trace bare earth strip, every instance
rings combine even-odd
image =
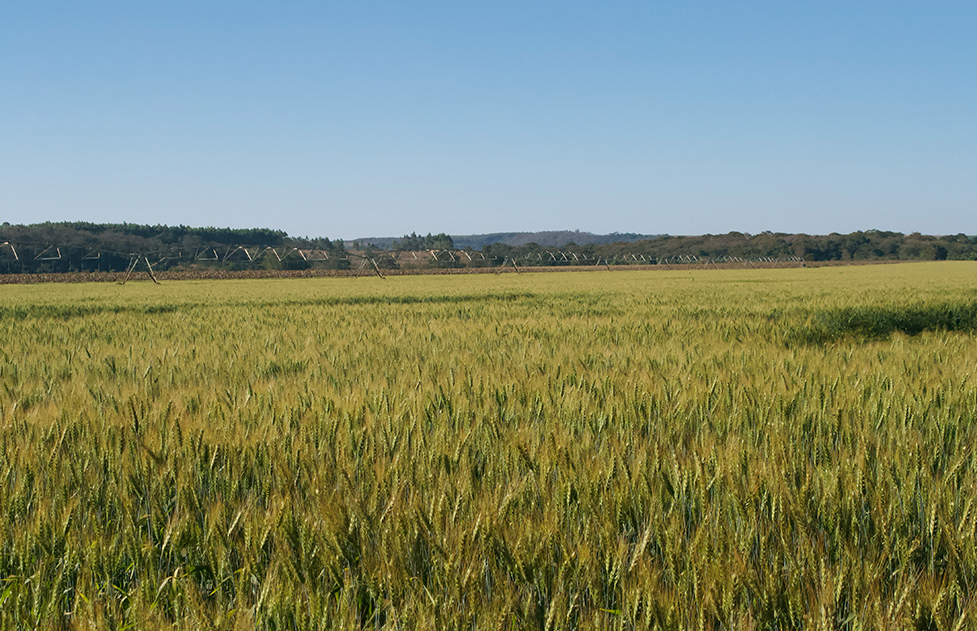
[[[824,261],[820,262],[747,262],[729,263],[644,265],[640,264],[605,266],[542,266],[520,267],[518,272],[534,272],[607,271],[662,271],[720,269],[763,269],[836,266],[847,265],[869,265],[903,263],[908,261]],[[156,277],[160,280],[201,280],[279,278],[356,277],[377,275],[374,270],[367,268],[351,270],[308,269],[304,270],[200,270],[157,272]],[[125,272],[73,272],[68,273],[14,274],[0,274],[0,284],[73,283],[98,282],[121,282],[125,276]],[[518,273],[513,267],[407,268],[383,270],[383,276],[483,274]],[[149,276],[144,270],[133,274],[130,280],[149,280]]]

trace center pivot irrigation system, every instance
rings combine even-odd
[[[357,250],[241,245],[206,246],[192,249],[174,248],[152,252],[128,252],[44,243],[12,243],[4,240],[0,245],[0,263],[6,262],[9,270],[13,264],[20,263],[20,271],[24,272],[29,267],[50,269],[53,261],[74,262],[72,272],[88,265],[101,270],[101,263],[111,258],[116,266],[127,260],[120,284],[126,283],[138,268],[143,267],[153,281],[158,284],[157,272],[162,269],[232,265],[254,267],[266,264],[269,258],[279,264],[300,263],[307,266],[330,264],[342,269],[368,271],[384,279],[383,270],[402,268],[445,267],[490,267],[499,272],[510,267],[519,274],[524,267],[579,266],[597,266],[611,270],[612,266],[631,265],[663,266],[668,269],[691,266],[708,267],[803,266],[804,260],[799,257],[761,257],[749,259],[728,256],[713,258],[691,255],[656,257],[638,253],[630,253],[608,256],[556,249],[499,257],[486,255],[482,252],[463,249],[433,249],[412,251],[363,249]]]

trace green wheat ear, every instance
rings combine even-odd
[[[694,288],[669,271],[505,276],[197,282],[116,286],[34,286],[1,293],[0,332],[0,628],[337,628],[552,629],[967,628],[972,624],[977,566],[977,467],[972,458],[977,429],[976,342],[968,319],[974,295],[972,263],[809,270],[711,270],[698,272]]]

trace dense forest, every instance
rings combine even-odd
[[[425,236],[421,236],[414,233],[409,234],[411,235],[406,235],[401,239],[394,241],[391,249],[398,251],[412,251],[438,249],[436,250],[451,249],[455,247],[452,237],[444,233],[433,235],[429,233]]]
[[[346,269],[349,265],[342,241],[332,241],[327,238],[296,238],[276,230],[125,224],[99,224],[83,222],[47,223],[28,225],[12,225],[5,223],[0,227],[0,273],[18,273],[124,271],[134,258],[145,259],[157,270],[206,268],[247,269],[258,267],[270,269],[304,269],[313,265]],[[315,250],[315,257],[310,257],[306,252]]]
[[[385,250],[373,244],[352,243],[348,249],[340,239],[292,237],[279,230],[124,224],[100,224],[77,222],[0,226],[0,273],[123,271],[135,258],[146,261],[156,269],[307,269],[311,267],[350,269],[351,259],[374,260],[379,267],[452,267],[501,265],[514,260],[521,266],[572,265],[584,261],[602,261],[612,265],[643,263],[654,264],[698,261],[799,259],[804,261],[977,260],[977,238],[964,235],[934,236],[870,230],[845,234],[813,235],[764,232],[757,234],[734,232],[718,235],[688,236],[662,236],[634,241],[577,244],[571,241],[561,245],[487,243],[478,250],[471,247],[459,248],[449,234],[408,235],[392,240]],[[403,255],[412,251],[435,252],[420,258]],[[439,250],[453,253],[437,257]]]

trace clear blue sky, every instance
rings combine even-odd
[[[350,238],[422,232],[468,233],[554,229],[684,234],[775,231],[820,233],[875,229],[942,234],[977,233],[977,2],[531,2],[206,2],[9,0],[0,4],[0,220],[15,223],[70,220],[279,228],[291,234]]]

